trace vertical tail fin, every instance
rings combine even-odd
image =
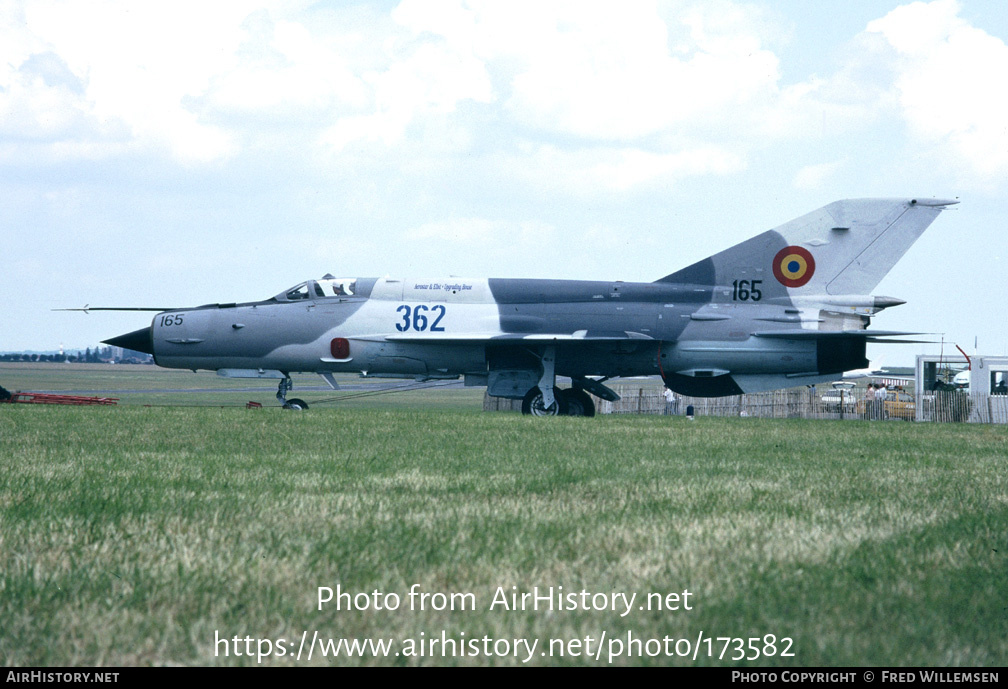
[[[868,295],[944,208],[959,202],[950,200],[884,199],[853,199],[837,201],[750,239],[659,280],[663,282],[729,286],[736,280],[760,281],[768,296],[785,296],[797,294]]]

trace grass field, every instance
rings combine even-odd
[[[513,414],[487,414],[431,391],[388,408],[347,405],[294,414],[276,409],[0,406],[0,665],[253,664],[270,643],[263,665],[508,664],[606,664],[618,642],[672,639],[671,646],[641,643],[639,655],[616,654],[612,664],[998,666],[1008,663],[1008,428],[987,426],[650,417],[532,419]],[[509,594],[562,586],[564,592],[637,595],[630,610],[490,610],[497,586]],[[323,639],[392,639],[389,657],[306,654],[315,632]],[[408,643],[443,635],[459,640],[491,639],[490,654],[423,655]],[[476,609],[430,610],[445,599],[427,597],[425,611],[409,609],[412,588],[430,594],[471,593]],[[367,593],[369,610],[337,609],[335,599],[318,611],[318,588]],[[691,610],[641,610],[648,594],[686,591]],[[757,641],[760,658],[733,662],[738,647],[717,637]],[[374,593],[399,595],[398,610],[373,610]],[[698,657],[677,657],[686,638]],[[533,654],[513,639],[538,640]],[[305,632],[304,656],[294,658]],[[592,657],[604,632],[599,660]]]
[[[212,372],[165,369],[149,365],[20,363],[0,362],[0,385],[11,391],[60,392],[75,394],[117,397],[120,405],[242,407],[250,400],[268,406],[277,404],[275,397],[278,380],[232,379],[221,377]],[[440,409],[481,409],[485,388],[460,388],[452,380],[419,384],[410,380],[395,380],[376,378],[362,378],[354,374],[336,374],[335,378],[347,389],[332,391],[316,374],[293,374],[294,389],[287,397],[305,399],[311,406],[321,400],[323,406],[343,405],[371,408],[434,407]],[[387,385],[399,388],[397,392],[382,392]]]

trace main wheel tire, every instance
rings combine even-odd
[[[589,395],[583,390],[573,388],[560,391],[565,400],[567,409],[566,414],[570,416],[593,417],[596,412],[595,404]]]
[[[550,407],[546,408],[543,402],[543,396],[541,390],[537,387],[533,387],[525,396],[522,403],[522,412],[524,415],[545,416],[554,416],[566,414],[566,400],[564,395],[560,394],[560,390],[554,388],[554,395],[555,401]]]
[[[309,408],[307,403],[303,400],[298,398],[294,398],[286,401],[283,407],[284,409],[295,410],[306,410]]]

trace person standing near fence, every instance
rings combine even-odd
[[[664,391],[665,405],[665,415],[675,415],[678,411],[678,397],[674,391],[667,387],[666,386]]]
[[[882,403],[880,396],[880,390],[881,386],[877,383],[874,383],[869,386],[870,396],[868,406],[870,410],[868,418],[876,421],[882,417],[881,411]]]

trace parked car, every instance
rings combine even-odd
[[[857,410],[858,397],[855,391],[855,383],[848,381],[840,381],[832,383],[831,389],[823,393],[821,397],[821,402],[827,412],[838,412],[853,413]]]
[[[970,377],[971,373],[969,370],[963,371],[956,374],[953,379],[953,384],[956,389],[962,390],[965,392],[969,392],[970,386]]]
[[[881,410],[869,400],[862,399],[857,402],[857,413],[866,418],[880,418],[884,419],[895,418],[905,420],[914,420],[916,411],[914,396],[902,390],[890,390],[882,404]]]

